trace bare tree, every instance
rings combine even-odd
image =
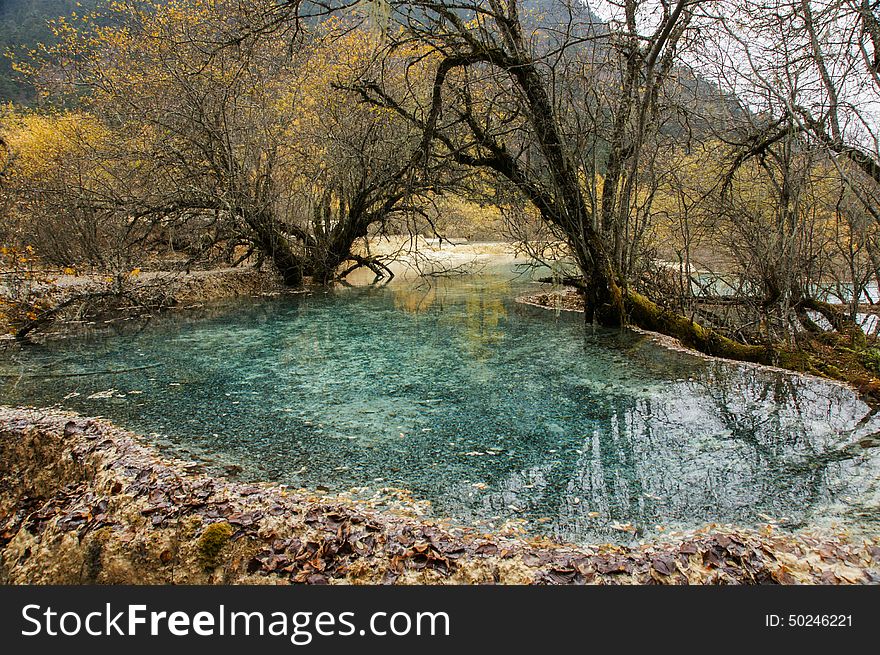
[[[756,236],[739,251],[751,260],[743,269],[761,275],[756,281],[763,309],[776,308],[782,317],[788,308],[796,313],[803,329],[812,332],[818,328],[807,312],[818,312],[833,329],[861,342],[863,336],[854,321],[868,282],[865,265],[877,257],[872,255],[877,236],[863,217],[872,216],[876,227],[880,169],[878,165],[877,76],[873,68],[872,26],[876,23],[874,10],[867,3],[844,0],[747,0],[743,2],[718,3],[719,27],[704,42],[707,49],[698,53],[700,73],[711,78],[740,106],[735,118],[716,132],[731,148],[730,163],[722,189],[721,204],[734,202],[732,181],[743,166],[773,188],[775,221],[772,234]],[[826,301],[831,285],[851,304],[847,315]],[[739,217],[728,224],[748,230],[747,214],[733,208]],[[817,236],[830,226],[835,232],[833,238]],[[847,292],[840,291],[842,281],[853,287]],[[861,203],[862,211],[855,210],[854,199]]]
[[[417,0],[413,2],[390,2],[391,20],[403,30],[388,30],[389,51],[419,43],[427,52],[411,67],[412,75],[425,76],[427,66],[432,84],[428,99],[399,98],[375,81],[359,87],[364,100],[393,110],[422,129],[425,158],[444,158],[504,180],[532,203],[545,221],[564,237],[582,275],[587,318],[608,326],[631,322],[675,336],[703,351],[746,359],[766,360],[770,356],[764,347],[739,344],[680,315],[667,311],[629,287],[626,273],[633,243],[637,237],[636,206],[644,202],[637,191],[645,158],[646,144],[660,93],[675,65],[677,48],[683,43],[702,3],[691,0],[653,3],[634,0],[612,4],[623,16],[603,26],[581,5],[570,4],[550,28],[533,22],[517,0],[468,0],[464,2]],[[609,136],[594,139],[598,147],[591,156],[602,163],[585,171],[577,144],[566,130],[568,120],[582,110],[570,93],[559,92],[562,73],[584,44],[603,42],[603,49],[620,53],[622,91],[612,95]],[[605,175],[600,184],[594,174],[598,167]]]
[[[134,220],[161,227],[167,241],[184,243],[194,258],[220,244],[269,257],[288,285],[300,285],[306,276],[323,283],[334,278],[343,264],[372,267],[379,276],[388,271],[381,261],[356,253],[353,244],[395,214],[411,211],[419,194],[435,189],[439,175],[417,176],[405,165],[421,136],[409,124],[360,105],[333,86],[353,81],[374,65],[375,38],[353,24],[333,21],[304,31],[274,20],[279,7],[270,0],[246,6],[232,0],[218,4],[126,2],[112,4],[112,27],[101,27],[99,18],[86,25],[64,25],[60,46],[48,52],[36,74],[45,88],[64,88],[82,96],[90,113],[113,133],[113,143],[99,164],[107,173],[98,184],[84,184],[77,194],[85,211],[113,211]],[[259,24],[254,16],[273,19]]]

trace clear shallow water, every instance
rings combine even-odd
[[[499,276],[480,276],[423,284],[403,282],[381,289],[359,288],[319,294],[220,304],[200,313],[170,314],[141,329],[5,350],[0,368],[0,401],[6,404],[60,405],[89,415],[102,415],[138,432],[169,436],[180,449],[213,454],[220,462],[241,465],[244,477],[331,489],[403,487],[432,502],[435,515],[496,527],[510,519],[526,520],[528,529],[575,541],[631,539],[620,527],[631,523],[639,534],[716,522],[763,523],[769,516],[791,526],[833,519],[874,530],[877,526],[879,449],[841,450],[880,429],[880,420],[852,392],[833,384],[742,365],[710,361],[668,351],[633,333],[589,329],[577,314],[550,312],[514,303],[513,298],[532,287]]]

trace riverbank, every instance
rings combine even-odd
[[[103,421],[61,411],[0,408],[0,583],[11,584],[494,584],[794,584],[880,583],[880,539],[855,539],[843,534],[783,533],[768,525],[764,530],[746,530],[716,525],[629,547],[612,545],[575,546],[456,527],[419,516],[423,511],[401,491],[397,508],[381,511],[362,501],[270,484],[248,484],[206,474],[198,464],[166,458],[138,436]]]
[[[880,353],[876,348],[855,349],[850,343],[843,343],[827,338],[804,335],[795,345],[781,344],[774,345],[775,366],[731,360],[742,364],[797,373],[840,383],[855,391],[871,407],[880,407],[880,363],[877,359]],[[555,311],[583,312],[583,298],[573,286],[559,289],[531,294],[516,299],[520,303]],[[646,335],[665,348],[708,359],[719,359],[688,347],[674,337],[629,326],[632,330]]]
[[[79,328],[122,321],[172,308],[183,309],[221,300],[291,293],[308,293],[311,288],[293,289],[285,286],[280,276],[268,268],[244,267],[187,271],[179,270],[133,271],[119,278],[95,274],[82,274],[35,270],[25,273],[0,275],[0,338],[13,336],[50,337],[70,334]],[[472,243],[459,239],[443,240],[420,237],[388,236],[373,241],[359,254],[379,257],[390,272],[402,279],[417,277],[433,278],[457,276],[528,265],[512,244],[498,242]],[[345,284],[366,285],[376,282],[374,272],[368,268],[359,268],[345,278]]]
[[[191,271],[153,271],[130,274],[122,281],[99,275],[35,275],[26,281],[26,288],[18,291],[19,302],[13,302],[6,292],[8,311],[0,311],[0,333],[9,336],[39,333],[43,336],[63,336],[78,328],[109,324],[171,308],[187,308],[221,300],[243,297],[257,297],[290,292],[276,273],[247,267]]]

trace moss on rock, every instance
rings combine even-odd
[[[234,532],[234,530],[230,524],[225,522],[211,524],[206,527],[199,539],[197,545],[198,556],[200,565],[207,570],[215,569],[218,566],[220,554],[229,541]]]

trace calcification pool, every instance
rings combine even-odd
[[[772,520],[785,527],[832,523],[877,532],[880,460],[871,436],[880,431],[880,419],[848,389],[835,384],[746,365],[707,360],[665,349],[632,332],[591,329],[578,314],[548,311],[516,303],[514,298],[537,287],[501,274],[432,281],[400,281],[383,288],[357,288],[218,304],[198,311],[175,312],[142,324],[39,345],[6,347],[0,369],[0,395],[4,404],[58,406],[105,418],[144,434],[165,448],[236,471],[240,477],[337,492],[358,488],[362,494],[388,487],[409,489],[416,498],[430,501],[432,515],[491,529],[515,520],[526,530],[572,541],[625,541],[660,532],[717,522],[756,525]]]

